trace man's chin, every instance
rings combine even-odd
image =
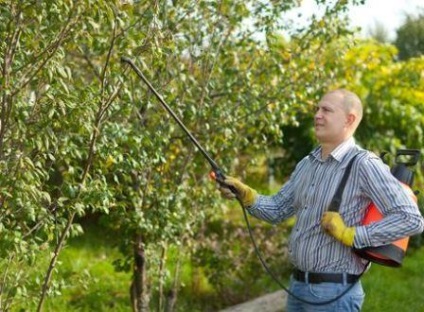
[[[324,135],[321,130],[320,128],[315,128],[315,136],[317,140],[318,140],[322,139]]]

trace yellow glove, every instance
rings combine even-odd
[[[344,222],[340,214],[337,212],[326,211],[323,215],[321,221],[321,225],[326,232],[331,235],[338,240],[348,247],[352,247],[354,242],[355,231],[355,227],[347,227]]]
[[[221,196],[225,198],[230,199],[238,198],[241,202],[244,207],[251,206],[255,201],[257,196],[257,192],[237,179],[229,176],[228,175],[224,181],[225,185],[219,184],[219,189],[221,193]],[[238,194],[234,194],[227,186],[231,186],[236,189],[237,193]]]

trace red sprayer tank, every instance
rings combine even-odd
[[[409,237],[406,237],[387,245],[376,247],[369,247],[361,249],[355,249],[356,253],[363,258],[379,264],[393,267],[397,267],[401,266],[404,257],[409,243]],[[406,150],[398,150],[396,155],[395,164],[391,170],[392,174],[398,179],[414,201],[417,202],[417,198],[411,188],[413,183],[413,172],[407,167],[417,164],[420,154],[419,150],[414,150],[408,149]],[[384,217],[374,203],[371,203],[368,207],[364,218],[362,224],[367,225],[382,220]],[[412,158],[406,161],[402,160],[408,157]]]

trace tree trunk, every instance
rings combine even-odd
[[[164,294],[163,293],[163,289],[165,281],[164,280],[166,261],[166,255],[167,250],[166,246],[163,246],[162,249],[160,261],[159,272],[159,288],[158,301],[159,299],[158,306],[158,311],[163,311],[163,298]]]
[[[141,235],[137,234],[136,233],[134,241],[134,257],[133,280],[130,291],[131,293],[131,298],[133,310],[135,312],[149,312],[149,307],[150,295],[148,291],[147,279],[146,274],[146,261],[143,240]]]
[[[173,312],[175,308],[177,299],[179,283],[180,271],[181,257],[180,253],[178,253],[178,256],[174,274],[174,281],[172,285],[172,288],[168,291],[167,295],[166,300],[165,312]]]
[[[175,308],[175,306],[177,299],[177,290],[173,288],[169,290],[167,294],[167,299],[165,308],[165,312],[173,312]]]

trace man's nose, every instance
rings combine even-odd
[[[322,117],[321,110],[319,109],[317,109],[314,116],[315,119],[318,119]]]

